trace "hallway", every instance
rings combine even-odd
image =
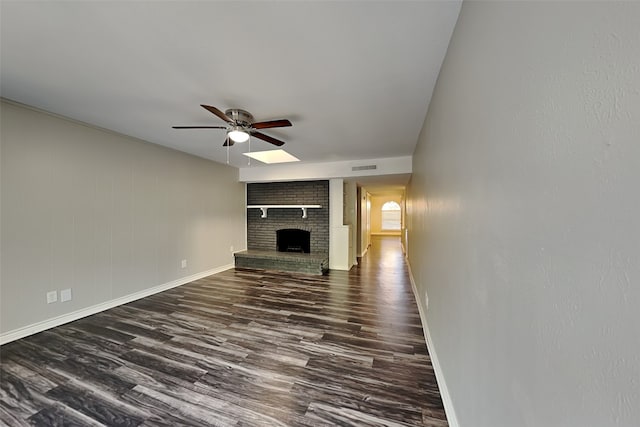
[[[399,240],[395,237],[375,237],[361,264],[348,272],[332,271],[326,276],[296,275],[256,270],[231,270],[2,346],[0,418],[7,425],[79,425],[304,426],[447,426],[444,411],[427,351]]]

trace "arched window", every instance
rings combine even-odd
[[[393,201],[389,201],[384,203],[381,209],[382,213],[382,225],[381,229],[384,231],[397,231],[401,229],[401,210],[400,206],[397,202]]]

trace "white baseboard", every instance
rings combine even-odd
[[[419,296],[416,284],[413,276],[408,258],[406,258],[412,290],[416,300],[422,325],[427,347],[442,399],[445,411],[448,421],[450,427],[459,427],[452,400],[448,390],[444,376],[432,341],[431,336],[426,319],[426,310]]]
[[[235,264],[229,264],[224,266],[209,270],[185,277],[134,293],[59,316],[0,334],[0,345],[2,345],[33,334],[107,310],[157,293],[162,292],[211,275],[233,268]]]
[[[365,256],[368,251],[369,247],[368,245],[362,252],[360,256],[361,258]]]

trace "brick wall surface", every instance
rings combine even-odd
[[[247,205],[275,205],[279,204],[296,205],[322,205],[319,209],[307,209],[307,219],[302,219],[302,209],[286,209],[274,208],[268,209],[268,218],[261,218],[261,209],[247,209],[247,233],[248,249],[276,250],[276,230],[284,228],[298,228],[311,232],[311,252],[329,253],[329,181],[317,181],[282,182],[268,183],[253,183],[247,184]]]

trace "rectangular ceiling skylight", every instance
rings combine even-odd
[[[299,161],[299,159],[282,149],[278,149],[274,150],[246,153],[241,153],[254,159],[267,164],[294,162]]]

